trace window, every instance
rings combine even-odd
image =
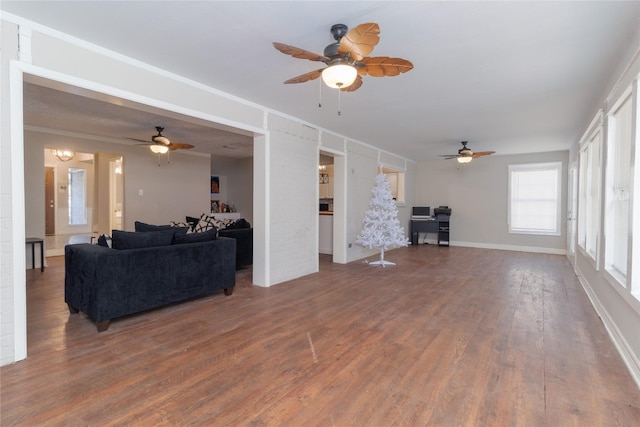
[[[619,100],[610,111],[608,118],[608,136],[607,167],[605,193],[605,270],[620,284],[626,287],[627,279],[628,251],[629,241],[631,175],[632,109],[632,98],[630,89]]]
[[[560,235],[561,176],[562,168],[562,162],[514,165],[509,165],[509,232],[525,234]]]
[[[578,228],[578,241],[579,245],[595,264],[596,270],[598,267],[597,263],[599,250],[601,189],[601,157],[602,135],[602,112],[599,112],[594,119],[582,142],[579,160],[580,173],[579,180],[580,184],[579,197]]]
[[[68,172],[69,188],[68,196],[69,214],[69,225],[84,225],[87,223],[86,212],[85,170],[81,168],[69,168]]]
[[[391,192],[396,203],[405,203],[405,173],[390,169],[386,168],[383,168],[382,171],[386,176],[388,181],[389,181]]]

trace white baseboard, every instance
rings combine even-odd
[[[452,241],[450,246],[470,247],[477,248],[490,249],[514,251],[538,253],[552,254],[559,255],[566,255],[566,250],[562,249],[542,247],[521,246],[511,245],[492,244],[472,242]]]
[[[637,385],[640,389],[640,360],[634,353],[621,333],[605,308],[601,303],[593,289],[578,269],[576,269],[576,274],[592,305],[601,319],[613,343],[624,362]]]

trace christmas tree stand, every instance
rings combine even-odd
[[[383,267],[383,268],[387,265],[397,265],[393,262],[387,261],[384,260],[384,250],[381,251],[381,256],[380,260],[368,263],[370,264],[368,265],[382,265]]]

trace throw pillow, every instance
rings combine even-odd
[[[117,230],[112,230],[112,248],[120,250],[153,247],[171,245],[174,234],[174,229],[148,232],[129,232]]]
[[[225,229],[231,224],[235,221],[232,219],[220,219],[213,217],[211,219],[216,227],[220,230]]]
[[[177,227],[181,228],[185,227],[190,228],[192,227],[191,224],[184,222],[170,221],[170,225],[173,227]]]
[[[186,216],[186,223],[190,225],[192,230],[193,230],[198,223],[200,219],[201,218],[195,217]],[[204,213],[203,215],[205,215]]]
[[[214,228],[218,228],[214,219],[205,214],[203,214],[196,225],[193,229],[193,232],[202,232],[210,230]]]
[[[147,224],[139,221],[135,221],[134,226],[135,231],[138,232],[145,232],[156,231],[165,230],[171,228],[171,225],[157,225]]]
[[[202,232],[183,234],[175,234],[173,240],[173,244],[180,244],[201,242],[213,240],[217,240],[217,230],[215,227],[207,231]]]
[[[112,248],[112,240],[110,236],[105,234],[103,234],[99,236],[97,241],[97,245],[105,247]]]
[[[191,230],[191,227],[187,226],[184,226],[172,225],[172,229],[174,230],[174,234],[178,235],[179,234],[185,234]]]
[[[230,224],[226,227],[227,230],[240,229],[244,229],[251,228],[250,223],[249,223],[243,218],[241,218]]]

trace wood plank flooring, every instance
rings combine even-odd
[[[0,424],[10,426],[172,426],[195,425],[238,426],[640,426],[640,392],[615,349],[564,256],[422,245],[389,251],[385,258],[398,264],[390,268],[372,267],[360,261],[346,265],[330,264],[328,256],[321,256],[321,272],[266,289],[251,286],[251,269],[240,270],[232,297],[221,293],[113,321],[107,332],[97,333],[94,324],[83,315],[70,315],[63,300],[64,258],[50,258],[46,271],[27,270],[28,318],[28,359],[1,369]]]

